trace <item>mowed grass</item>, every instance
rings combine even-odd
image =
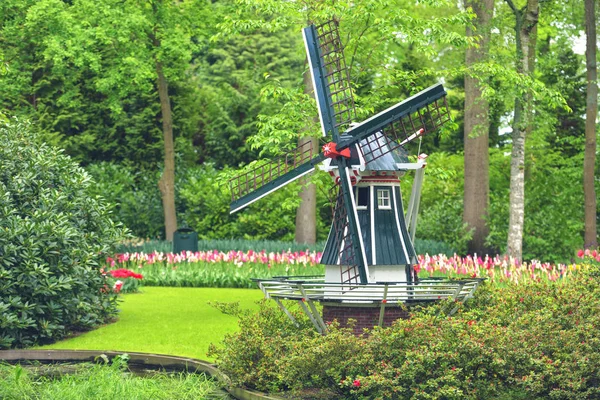
[[[233,332],[237,329],[237,318],[223,313],[208,305],[207,301],[230,302],[239,301],[242,308],[258,308],[257,301],[263,298],[262,292],[257,289],[182,288],[158,287],[142,287],[140,293],[122,295],[123,300],[119,306],[120,312],[118,321],[69,339],[59,341],[53,344],[39,347],[40,349],[111,350],[174,355],[202,359],[212,361],[206,354],[210,343],[218,344],[225,334]]]

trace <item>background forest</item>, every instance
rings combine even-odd
[[[297,238],[296,220],[301,184],[293,184],[230,216],[228,179],[256,159],[272,157],[296,146],[301,137],[320,137],[316,108],[304,79],[306,67],[301,27],[338,18],[360,119],[365,118],[437,82],[444,82],[454,122],[420,142],[420,151],[429,155],[416,237],[448,243],[459,253],[511,254],[526,260],[563,261],[573,257],[576,249],[596,242],[584,238],[584,151],[586,140],[586,38],[584,2],[573,0],[465,0],[465,4],[442,0],[289,1],[267,0],[146,0],[3,0],[0,5],[0,117],[28,121],[43,140],[59,147],[85,167],[95,180],[95,193],[115,204],[114,215],[139,238],[170,238],[177,227],[190,226],[204,239],[231,238],[319,241],[327,238],[331,216],[328,193],[332,183],[328,176],[318,173],[312,177],[317,209],[313,236]],[[511,181],[520,171],[524,184],[522,249],[509,249],[511,208]],[[522,165],[511,172],[516,144],[523,145]],[[411,182],[408,176],[402,187],[409,194]]]

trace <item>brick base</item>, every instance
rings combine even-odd
[[[323,305],[323,319],[326,323],[331,322],[335,319],[339,322],[341,326],[347,326],[348,319],[352,318],[356,320],[353,330],[355,335],[359,335],[363,333],[364,328],[372,328],[378,325],[380,314],[380,307],[355,307],[343,305]],[[383,322],[383,326],[390,326],[395,321],[399,319],[409,319],[408,311],[394,305],[390,305],[385,307]]]

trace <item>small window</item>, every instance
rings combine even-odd
[[[390,192],[390,191],[386,189],[387,190],[377,190],[377,201],[378,209],[391,209]]]
[[[357,210],[365,210],[368,208],[369,202],[370,192],[370,188],[368,187],[355,187],[355,198],[357,206]]]

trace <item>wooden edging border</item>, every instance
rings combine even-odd
[[[129,356],[129,363],[149,367],[182,370],[205,373],[218,380],[224,385],[224,389],[237,399],[242,400],[280,400],[282,398],[255,391],[233,387],[229,378],[217,369],[215,365],[203,360],[174,356],[157,354],[121,351],[72,350],[0,350],[0,361],[14,362],[18,361],[73,362],[94,362],[100,355],[105,355],[110,358],[124,354]]]

